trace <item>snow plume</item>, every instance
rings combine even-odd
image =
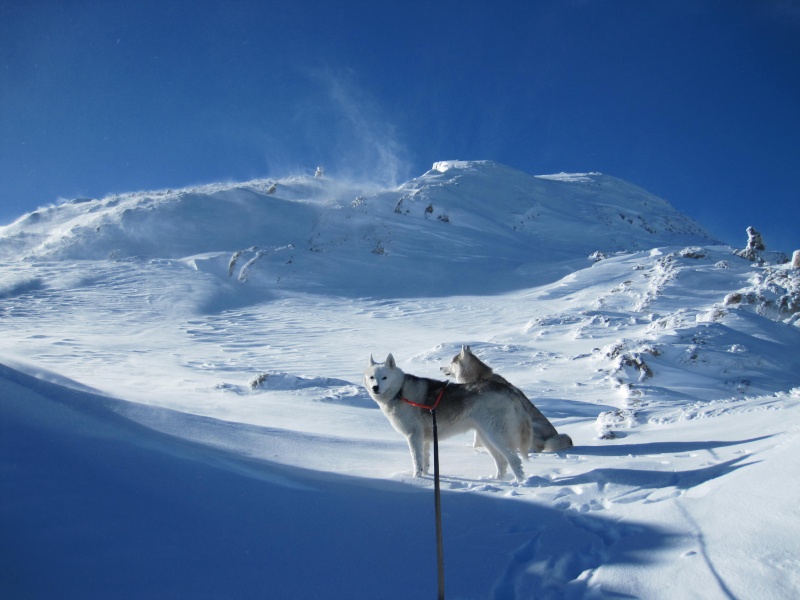
[[[381,187],[395,187],[409,176],[410,166],[405,157],[409,154],[397,137],[395,128],[376,100],[356,81],[353,73],[324,69],[313,72],[311,76],[314,82],[321,90],[321,98],[315,98],[300,109],[299,117],[308,129],[308,146],[315,148],[315,160],[337,179],[345,179]]]

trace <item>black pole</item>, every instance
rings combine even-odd
[[[435,510],[438,570],[438,600],[444,600],[444,573],[443,544],[442,527],[440,493],[439,463],[438,454],[438,435],[436,417],[436,410],[431,410],[433,422],[433,449],[434,469],[435,491]]]

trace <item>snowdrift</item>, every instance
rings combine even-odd
[[[426,597],[436,587],[436,560],[430,527],[433,507],[429,490],[396,482],[359,479],[257,461],[154,431],[126,418],[126,403],[35,379],[0,365],[3,454],[3,537],[1,545],[3,589],[13,597],[81,598],[113,596],[117,598],[168,597],[393,598]],[[642,563],[645,555],[670,545],[672,536],[658,528],[633,523],[619,524],[598,515],[573,518],[556,509],[503,501],[490,495],[445,494],[448,528],[454,542],[448,548],[448,560],[458,567],[448,586],[454,597],[504,596],[514,586],[515,568],[505,562],[534,531],[557,557],[571,555],[571,564],[541,576],[543,584],[562,583],[601,563],[620,565]],[[182,429],[207,429],[214,425],[190,415],[150,408],[151,418],[179,421]],[[599,530],[607,536],[636,538],[635,550],[616,549],[608,558]],[[480,552],[459,540],[480,538]],[[497,580],[484,576],[489,569]]]

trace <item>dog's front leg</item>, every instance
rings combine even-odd
[[[424,449],[424,437],[421,431],[411,432],[407,437],[407,440],[411,454],[412,460],[412,464],[414,472],[414,476],[419,477],[427,473],[427,460]]]

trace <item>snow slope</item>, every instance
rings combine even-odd
[[[552,280],[553,262],[584,260],[591,252],[648,249],[659,245],[717,243],[708,233],[660,199],[632,185],[604,175],[534,177],[491,162],[437,163],[431,171],[393,190],[364,190],[356,184],[309,176],[110,197],[100,200],[81,200],[38,210],[0,229],[0,258],[36,260],[86,260],[147,258],[192,260],[196,267],[221,276],[253,281],[265,287],[353,295],[446,295],[475,291],[474,279],[489,269],[494,276],[480,288],[486,292],[504,291]]]
[[[390,351],[408,373],[440,378],[439,369],[465,342],[497,371],[522,388],[552,422],[577,442],[567,453],[531,455],[524,484],[492,480],[492,460],[465,436],[444,440],[441,447],[446,579],[448,598],[788,598],[800,591],[800,486],[792,475],[800,442],[800,274],[768,256],[760,265],[741,259],[663,201],[625,182],[600,174],[529,176],[489,162],[446,161],[395,190],[364,190],[354,183],[302,177],[88,200],[41,209],[0,230],[0,524],[0,592],[14,598],[251,598],[405,598],[434,596],[436,581],[432,480],[411,478],[408,448],[362,389],[361,374],[370,354],[381,360]]]

